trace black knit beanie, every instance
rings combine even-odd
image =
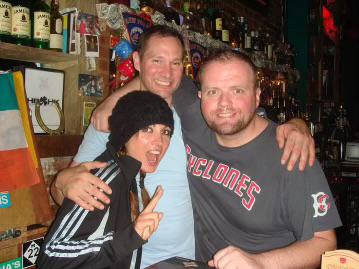
[[[173,134],[174,124],[173,115],[172,111],[165,100],[161,97],[153,93],[146,91],[134,91],[123,96],[116,104],[109,119],[109,126],[110,130],[109,141],[116,151],[120,151],[127,141],[138,131],[150,125],[157,124],[163,124],[171,129],[171,135]]]

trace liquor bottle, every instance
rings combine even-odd
[[[213,38],[220,40],[222,39],[222,32],[223,14],[224,16],[223,10],[218,10],[216,7],[215,10],[215,29]]]
[[[245,20],[244,26],[245,40],[245,45],[244,49],[248,51],[250,51],[252,47],[251,32],[249,32],[248,28],[248,24]]]
[[[206,34],[212,37],[214,36],[215,28],[215,14],[214,1],[212,0],[211,2],[207,3],[205,0],[204,4],[205,2],[204,10],[205,8],[203,19],[204,17],[205,29],[205,34]]]
[[[31,30],[30,7],[31,5],[29,0],[13,0],[12,5],[12,16],[11,14],[12,20],[11,34],[13,43],[20,45],[24,45],[31,46]]]
[[[336,143],[337,147],[337,156],[336,160],[339,162],[344,161],[345,157],[346,149],[346,143],[349,139],[349,126],[348,121],[346,117],[346,111],[343,106],[344,105],[340,105],[338,110],[336,119],[335,120],[335,127],[331,135],[331,141]]]
[[[181,25],[181,19],[179,15],[174,8],[175,7],[171,5],[174,4],[170,1],[172,0],[166,0],[165,2],[166,6],[164,10],[165,20],[169,22],[173,22],[177,24],[177,25]]]
[[[63,18],[61,14],[59,12],[59,0],[52,0],[51,3],[50,24],[50,49],[58,51],[62,51],[63,41]]]
[[[33,23],[32,32],[33,42],[33,46],[39,48],[47,49],[49,48],[50,38],[50,8],[45,2],[41,0],[37,0],[33,5]]]
[[[265,44],[264,51],[265,49],[266,58],[271,61],[273,58],[273,43],[272,41],[269,33],[266,33]]]
[[[12,6],[10,1],[0,1],[0,41],[5,42],[11,42],[11,12]]]
[[[148,14],[153,14],[154,10],[153,8],[153,4],[151,0],[141,0],[138,2],[140,2],[139,6],[141,11],[142,11]]]
[[[235,50],[239,50],[240,45],[239,43],[240,29],[238,26],[238,18],[233,14],[232,13],[230,24],[230,33],[229,38],[230,46]]]
[[[189,0],[184,0],[182,6],[183,6],[182,8],[184,13],[187,14],[191,11],[189,10],[193,11],[191,9],[191,5],[193,5],[194,1],[192,0],[192,2]]]
[[[223,14],[222,19],[222,33],[221,38],[222,42],[227,43],[228,45],[230,38],[230,30],[229,32],[230,26],[230,21],[228,17]]]
[[[252,31],[251,34],[251,41],[252,49],[253,51],[257,51],[261,50],[259,48],[259,44],[258,31],[256,30],[257,31]]]

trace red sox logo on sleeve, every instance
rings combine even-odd
[[[314,215],[313,217],[315,218],[319,216],[323,216],[326,215],[330,207],[330,203],[326,201],[329,199],[329,195],[323,192],[319,192],[316,194],[312,194],[313,200]]]

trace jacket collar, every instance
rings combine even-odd
[[[127,155],[118,155],[118,154],[114,148],[108,142],[107,149],[108,153],[110,154],[112,159],[120,166],[121,171],[127,179],[134,179],[139,171],[141,167],[141,162]]]

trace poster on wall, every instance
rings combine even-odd
[[[57,129],[60,125],[60,116],[55,105],[56,101],[62,110],[63,106],[64,78],[64,72],[59,70],[39,68],[33,68],[25,67],[25,87],[31,113],[31,118],[35,133],[46,133],[40,126],[35,116],[35,108],[36,102],[40,102],[40,114],[43,121],[48,128],[53,129]]]

